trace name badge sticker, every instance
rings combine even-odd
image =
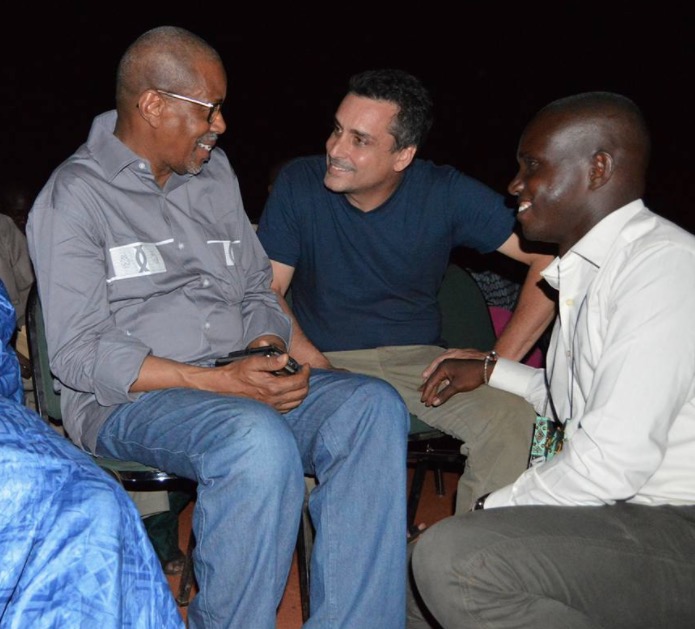
[[[165,273],[167,269],[159,249],[160,245],[171,243],[174,239],[170,239],[156,243],[146,243],[138,242],[111,248],[109,252],[115,275],[107,281],[111,282],[117,280],[161,273]]]

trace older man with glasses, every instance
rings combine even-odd
[[[168,97],[195,104],[206,108],[209,110],[207,120],[208,124],[212,125],[221,109],[224,101],[220,101],[216,103],[210,103],[161,89],[156,89],[155,91]]]
[[[318,481],[308,505],[316,530],[311,570],[311,616],[304,627],[402,629],[405,622],[406,517],[406,445],[409,417],[404,404],[390,384],[369,377],[302,366],[296,374],[276,375],[288,363],[292,326],[270,288],[271,266],[244,211],[236,174],[216,142],[227,126],[220,108],[227,91],[226,73],[218,53],[193,33],[174,27],[160,27],[143,34],[126,51],[117,70],[116,110],[96,117],[86,144],[55,171],[32,207],[27,231],[45,315],[51,365],[62,386],[63,419],[72,440],[98,455],[134,460],[198,481],[193,527],[197,544],[193,559],[199,591],[188,609],[189,627],[273,628],[289,572],[304,499],[304,474],[315,475]],[[254,355],[218,367],[215,360],[237,350],[273,344],[281,350],[277,355]]]

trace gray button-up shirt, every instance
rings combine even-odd
[[[244,210],[237,179],[223,150],[216,148],[198,176],[172,174],[163,190],[157,186],[148,164],[113,135],[116,115],[112,110],[95,118],[87,142],[55,170],[33,205],[26,229],[44,312],[51,368],[62,385],[61,406],[65,427],[73,441],[93,451],[101,424],[118,405],[135,400],[138,395],[128,392],[148,354],[188,363],[204,364],[241,347],[263,334],[275,334],[289,343],[291,326],[270,288],[272,269]]]

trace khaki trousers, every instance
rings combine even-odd
[[[536,413],[528,403],[518,396],[484,385],[471,392],[457,394],[439,407],[426,407],[420,400],[418,388],[422,383],[422,371],[445,350],[436,346],[413,345],[409,346],[390,346],[373,349],[324,353],[334,367],[378,377],[390,383],[401,395],[410,411],[427,424],[464,441],[461,450],[467,457],[464,473],[459,481],[456,500],[456,514],[468,511],[478,497],[513,482],[526,469]]]

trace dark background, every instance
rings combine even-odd
[[[695,233],[695,173],[693,169],[694,89],[693,21],[685,2],[583,2],[534,3],[533,7],[497,2],[462,2],[444,9],[437,4],[420,3],[414,10],[399,6],[392,17],[380,21],[367,12],[377,7],[326,7],[335,17],[304,16],[301,10],[280,12],[267,6],[240,11],[232,4],[187,2],[181,9],[159,7],[149,10],[129,4],[107,9],[76,3],[59,11],[31,7],[25,20],[5,20],[0,51],[0,112],[4,133],[2,179],[20,179],[38,190],[53,169],[86,139],[93,116],[114,106],[115,67],[126,46],[147,29],[164,23],[184,26],[204,37],[222,54],[230,81],[224,112],[228,127],[220,141],[239,177],[248,215],[256,221],[264,203],[270,169],[278,162],[296,155],[323,151],[335,109],[344,94],[350,73],[374,67],[401,67],[418,75],[432,91],[435,103],[435,127],[420,156],[456,166],[503,192],[516,171],[515,150],[522,127],[541,106],[560,96],[593,89],[619,91],[634,99],[643,109],[652,130],[654,145],[647,205]]]

